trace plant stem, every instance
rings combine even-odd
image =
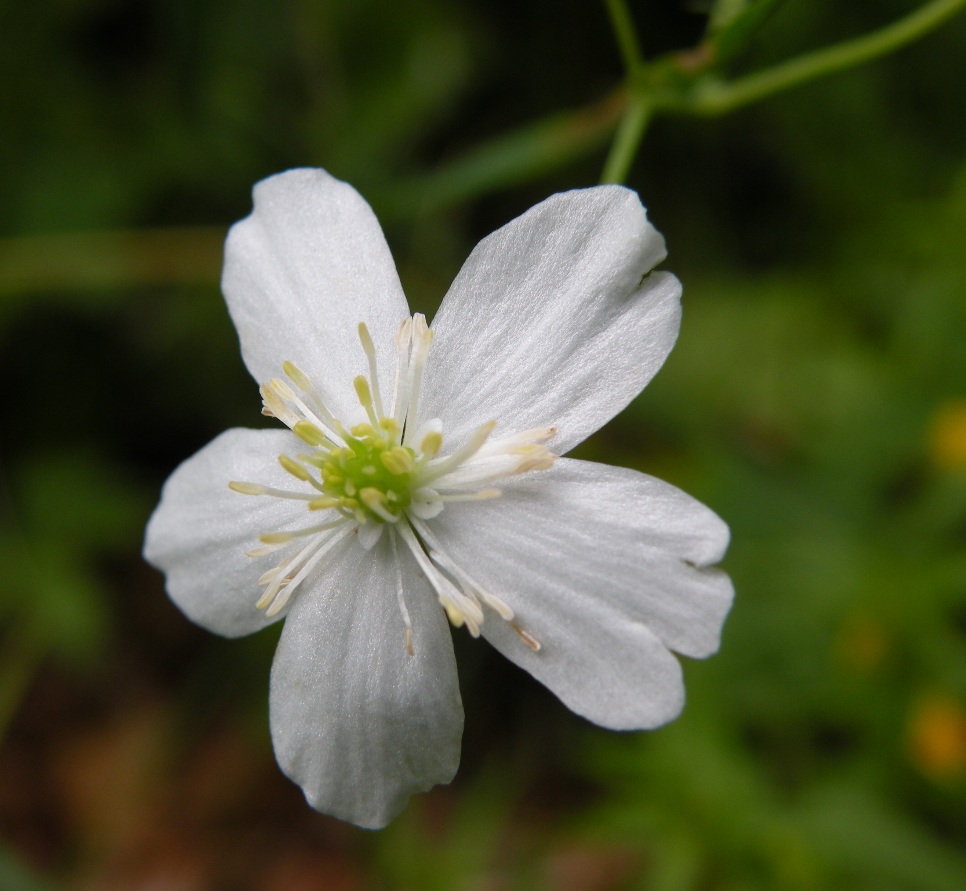
[[[640,65],[642,61],[642,56],[632,18],[624,0],[604,0],[625,69],[629,73],[635,71]]]
[[[675,102],[668,109],[698,115],[720,115],[823,76],[858,65],[898,49],[925,35],[966,6],[966,0],[933,0],[905,17],[870,34],[791,59],[770,69],[740,78],[730,83],[710,81],[697,85],[695,91],[678,106]]]
[[[619,124],[602,172],[601,183],[623,183],[626,179],[652,114],[652,105],[642,97],[637,97],[631,100]]]

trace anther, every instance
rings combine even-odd
[[[398,475],[406,474],[412,471],[414,466],[413,458],[410,451],[400,446],[396,446],[380,454],[380,462],[392,473]]]
[[[400,517],[391,513],[386,507],[387,501],[386,495],[376,488],[369,487],[362,489],[359,493],[359,497],[367,509],[382,519],[386,522],[396,523]]]
[[[287,455],[283,454],[278,457],[279,464],[290,474],[300,480],[306,482],[315,482],[314,479],[305,467]]]
[[[373,427],[379,427],[379,420],[374,409],[373,399],[369,384],[364,376],[360,375],[353,380],[355,391],[360,402],[366,411],[368,417]]]
[[[228,486],[231,490],[241,494],[252,495],[263,495],[266,491],[266,487],[262,485],[251,483],[235,481],[229,481]]]
[[[376,352],[375,347],[367,327],[364,322],[360,322],[358,328],[359,337],[364,351],[367,357],[372,391],[376,412],[381,417],[384,413],[378,382]]]
[[[514,622],[512,620],[508,623],[528,647],[535,652],[538,652],[541,648],[540,642],[534,637]]]
[[[324,433],[318,427],[306,420],[299,420],[292,428],[293,432],[308,444],[318,448],[326,445],[328,440]]]

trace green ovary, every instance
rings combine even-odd
[[[411,503],[416,476],[414,451],[401,445],[395,431],[387,430],[376,433],[370,425],[364,424],[352,428],[351,435],[345,436],[346,446],[332,451],[321,466],[321,479],[323,490],[334,502],[332,506],[339,506],[352,512],[361,523],[371,520],[381,523],[391,522],[398,518]]]

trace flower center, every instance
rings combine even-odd
[[[466,626],[475,637],[479,634],[486,605],[514,628],[528,647],[539,649],[539,642],[513,622],[514,612],[504,600],[484,589],[447,556],[428,523],[450,502],[483,501],[501,495],[491,484],[520,473],[549,468],[556,457],[541,444],[557,431],[552,427],[527,430],[493,441],[494,420],[482,424],[456,449],[443,455],[443,423],[435,418],[415,427],[420,391],[433,334],[420,314],[404,321],[396,338],[397,360],[394,391],[387,411],[380,393],[374,344],[364,323],[359,323],[359,337],[369,365],[369,376],[358,375],[352,385],[369,421],[347,428],[329,409],[307,375],[289,360],[281,366],[288,381],[277,377],[261,387],[264,414],[281,419],[310,449],[305,453],[279,456],[279,464],[304,486],[298,490],[279,489],[249,482],[230,482],[230,488],[243,494],[300,500],[322,520],[300,530],[266,532],[248,556],[261,557],[281,548],[289,551],[277,565],[263,574],[260,582],[266,589],[256,605],[272,616],[280,611],[303,580],[353,531],[362,547],[370,551],[388,528],[394,559],[399,560],[397,538],[408,549],[435,591],[453,626]],[[397,572],[399,604],[405,630],[406,647],[411,653],[412,631]]]
[[[401,444],[401,432],[397,423],[391,418],[381,419],[379,431],[368,424],[355,425],[343,438],[346,446],[332,449],[321,465],[320,473],[323,492],[333,500],[331,507],[340,507],[358,517],[360,511],[365,521],[372,520],[378,523],[397,522],[412,502],[412,493],[416,478],[416,451]]]

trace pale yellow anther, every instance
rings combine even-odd
[[[281,568],[277,566],[268,570],[259,578],[257,583],[261,586],[267,585],[276,579]]]
[[[340,505],[341,503],[340,499],[329,496],[323,496],[308,502],[308,510],[322,510],[336,507]]]
[[[273,532],[271,533],[265,533],[259,536],[259,540],[265,544],[272,544],[285,543],[293,540],[295,536],[291,533],[285,532]]]
[[[420,451],[426,458],[434,458],[439,452],[443,443],[443,437],[441,432],[433,430],[429,432],[424,436],[420,446]]]
[[[310,392],[313,388],[310,380],[305,373],[292,362],[287,360],[282,363],[283,372],[304,392]]]
[[[531,444],[515,448],[514,452],[522,457],[516,469],[517,474],[535,470],[547,470],[554,464],[557,456],[541,445]]]
[[[397,438],[400,432],[399,424],[391,417],[380,418],[379,427],[392,438]]]
[[[297,398],[295,393],[287,383],[280,378],[273,378],[270,382],[271,389],[281,398],[286,401],[293,401]]]
[[[391,473],[399,475],[411,472],[414,466],[413,458],[410,451],[400,446],[396,446],[380,454],[380,459],[382,463]]]
[[[365,322],[360,322],[358,326],[358,334],[364,351],[368,357],[375,356],[375,347]]]
[[[281,466],[290,474],[300,480],[308,482],[312,480],[310,473],[304,466],[287,455],[281,454],[278,459]]]
[[[266,487],[258,484],[236,481],[232,481],[228,483],[229,489],[238,493],[249,495],[263,495],[266,491]]]
[[[363,407],[368,409],[372,407],[372,397],[368,381],[364,376],[360,375],[354,379],[353,384],[358,398]]]
[[[298,420],[296,415],[288,408],[278,394],[272,390],[269,386],[261,386],[260,391],[264,405],[263,412],[269,416],[277,418],[290,427]]]
[[[327,441],[325,434],[316,426],[308,421],[302,420],[296,423],[292,428],[293,432],[308,444],[317,447],[325,445]]]
[[[388,500],[384,492],[372,487],[363,488],[359,493],[359,498],[368,510],[386,522],[395,523],[399,518],[387,509]]]
[[[464,617],[461,611],[453,604],[447,602],[442,604],[448,619],[454,628],[460,628],[464,623]]]

